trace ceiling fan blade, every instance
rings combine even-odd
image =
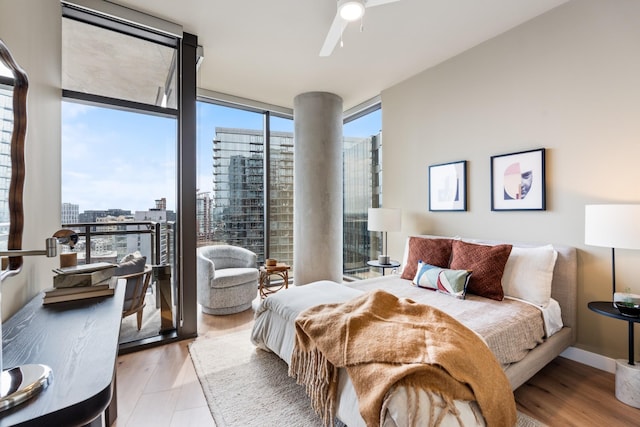
[[[330,28],[320,52],[318,56],[330,56],[337,43],[340,39],[341,35],[343,31],[349,23],[341,18],[336,14]]]
[[[365,7],[372,7],[381,5],[400,1],[401,0],[366,0],[365,5]]]

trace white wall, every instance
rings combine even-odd
[[[23,242],[23,249],[44,249],[46,237],[50,237],[59,227],[61,199],[60,193],[61,89],[61,7],[59,1],[23,0],[0,0],[0,37],[7,45],[17,61],[27,73],[29,79],[27,135],[25,145],[26,175],[24,193],[24,210],[25,216]],[[23,270],[19,275],[2,282],[2,318],[6,319],[21,307],[40,290],[52,285],[51,269],[57,265],[57,258],[49,259],[42,257],[25,257]]]
[[[382,92],[384,141],[384,206],[403,208],[403,231],[389,234],[390,253],[396,259],[402,255],[405,236],[424,233],[556,243],[579,247],[578,348],[613,357],[626,358],[627,327],[625,323],[598,315],[586,309],[589,301],[611,299],[610,249],[584,246],[584,205],[589,203],[640,202],[640,63],[640,0],[581,0],[568,3],[439,65]],[[547,210],[543,212],[492,212],[490,202],[490,155],[547,147]],[[468,159],[468,212],[428,212],[428,165]],[[616,259],[618,287],[640,293],[637,267],[640,253],[618,250]]]

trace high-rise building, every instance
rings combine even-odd
[[[381,206],[381,178],[382,170],[380,162],[381,134],[365,138],[345,138],[343,154],[344,170],[344,193],[343,260],[345,274],[356,276],[360,273],[368,271],[367,261],[374,258],[379,244],[379,236],[375,233],[371,234],[368,230],[368,208]]]
[[[155,201],[156,207],[145,211],[136,211],[134,215],[135,222],[151,222],[155,223],[154,234],[131,234],[128,238],[128,252],[141,251],[139,252],[147,257],[148,263],[153,264],[171,264],[172,253],[170,250],[173,244],[173,235],[170,223],[175,221],[175,212],[157,207],[166,207],[166,199],[163,198]],[[127,230],[143,230],[148,229],[148,225],[129,225]]]
[[[255,252],[261,263],[265,257],[265,228],[264,139],[262,130],[216,128],[216,136],[213,142],[213,157],[212,234],[212,243],[225,243],[247,248]],[[372,258],[371,244],[367,227],[367,208],[380,206],[380,182],[381,166],[378,160],[381,141],[379,134],[368,138],[344,138],[344,217],[344,258],[345,272],[349,274],[367,270],[366,261]],[[293,134],[289,132],[272,132],[270,136],[269,158],[269,210],[266,214],[269,222],[268,256],[287,263],[293,264],[293,180]],[[198,197],[198,204],[204,209],[206,199]],[[199,230],[205,228],[199,225]]]
[[[63,202],[61,210],[61,224],[71,224],[79,222],[79,205],[70,203]]]
[[[211,193],[206,192],[199,192],[196,196],[196,229],[198,234],[197,238],[198,242],[198,246],[208,245],[213,243],[213,228],[212,205]]]
[[[166,203],[166,198],[162,197],[164,198],[156,199],[155,202],[155,209],[159,210],[163,210],[166,211],[167,201]]]

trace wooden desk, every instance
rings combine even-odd
[[[11,426],[40,426],[101,425],[100,415],[105,412],[106,425],[112,424],[117,415],[115,372],[118,350],[118,341],[126,283],[120,279],[114,296],[42,306],[42,294],[38,295],[2,325],[4,368],[10,368],[17,365],[33,363],[48,365],[52,370],[53,379],[47,388],[31,399],[0,414],[0,427]]]

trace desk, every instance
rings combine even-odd
[[[288,289],[288,271],[291,267],[289,265],[282,263],[278,263],[274,266],[262,266],[259,270],[259,293],[263,298],[282,289]],[[271,288],[271,276],[274,275],[282,279],[282,285],[275,289]]]
[[[640,366],[635,364],[634,349],[634,323],[640,323],[640,317],[632,317],[621,314],[617,308],[613,306],[613,302],[609,301],[588,302],[588,308],[593,311],[599,314],[616,319],[628,322],[628,363],[621,359],[616,360],[616,398],[621,401],[633,407],[640,408]]]
[[[28,426],[101,425],[100,415],[105,412],[106,425],[112,424],[117,415],[117,403],[115,381],[115,373],[118,350],[118,341],[126,283],[119,279],[115,295],[87,300],[46,305],[42,305],[42,293],[35,297],[2,325],[5,369],[22,364],[37,363],[47,365],[52,369],[53,378],[49,386],[36,396],[0,415],[0,427],[19,425]]]
[[[389,264],[382,264],[380,263],[376,260],[371,260],[366,262],[369,266],[378,268],[382,269],[382,273],[383,277],[385,274],[385,270],[388,268],[396,268],[400,266],[400,263],[396,261],[391,260]]]

